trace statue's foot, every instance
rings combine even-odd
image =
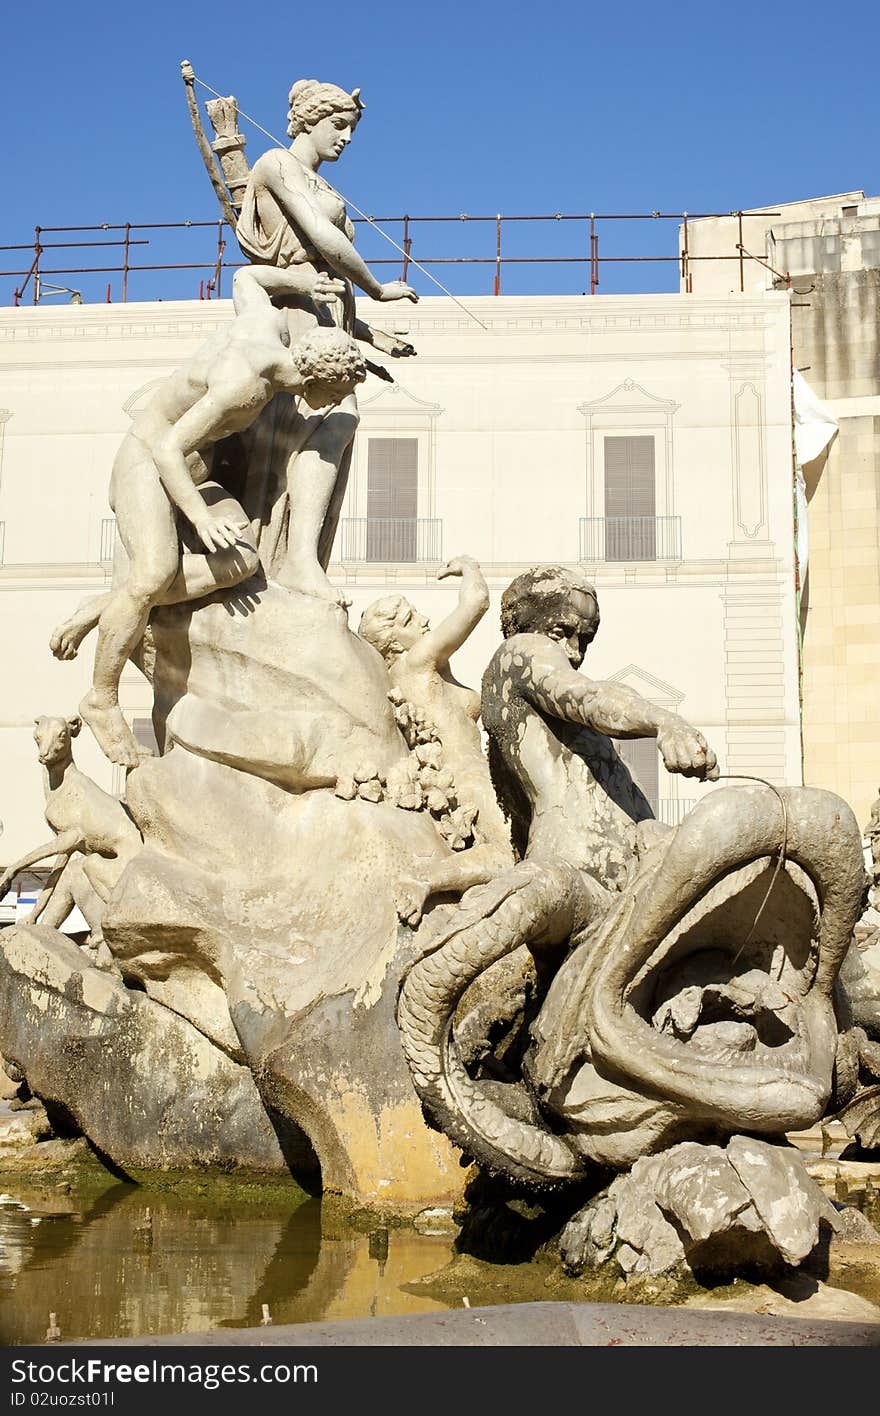
[[[417,927],[422,918],[425,904],[431,892],[429,884],[423,880],[405,877],[399,883],[395,904],[398,916],[402,922],[413,928]]]
[[[342,609],[347,609],[352,602],[342,589],[334,586],[317,562],[290,561],[278,577],[278,582],[285,588],[339,605]]]
[[[91,613],[77,612],[53,630],[49,643],[52,654],[59,660],[71,660],[75,658],[81,643],[96,623],[95,617]]]
[[[93,690],[80,702],[80,714],[89,727],[108,760],[123,767],[132,768],[139,765],[142,755],[137,742],[125,721],[118,704],[106,706],[97,701]]]

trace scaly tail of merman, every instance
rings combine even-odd
[[[446,1134],[487,1169],[546,1188],[572,1182],[584,1174],[584,1163],[562,1138],[537,1125],[509,1116],[467,1073],[459,1057],[451,1024],[462,994],[479,974],[522,944],[550,945],[563,942],[583,923],[585,896],[583,878],[572,866],[545,867],[526,860],[486,886],[469,891],[436,947],[411,967],[402,985],[396,1013],[405,1055],[417,1091],[429,1113]]]

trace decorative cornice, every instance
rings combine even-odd
[[[533,336],[541,332],[555,333],[562,330],[597,334],[616,331],[713,330],[745,330],[762,328],[773,317],[788,312],[788,296],[780,292],[764,292],[755,296],[708,297],[678,294],[573,296],[463,297],[488,330]],[[26,344],[37,341],[75,342],[204,337],[233,316],[231,300],[141,302],[115,306],[21,307],[0,313],[0,344]],[[416,342],[420,332],[468,333],[479,339],[485,334],[458,306],[443,298],[427,297],[405,315],[408,333]],[[358,300],[358,314],[379,329],[392,333],[401,316],[378,318],[376,302]]]
[[[622,682],[637,679],[651,691],[643,695],[652,700],[659,697],[668,702],[678,705],[683,701],[685,695],[681,690],[651,674],[636,664],[632,663],[612,674],[606,676],[607,681]]]
[[[643,562],[630,574],[621,574],[619,563],[591,563],[589,573],[596,588],[637,584],[656,589],[680,589],[689,582],[715,586],[721,593],[760,600],[765,596],[775,603],[780,583],[789,581],[793,568],[781,559],[769,556],[763,559],[694,559],[677,562],[673,579],[662,562]],[[57,590],[61,581],[77,586],[84,580],[104,583],[109,579],[107,565],[100,562],[13,562],[0,565],[0,589]],[[329,573],[343,583],[355,580],[380,581],[393,569],[398,580],[433,581],[436,577],[437,563],[340,562],[332,559]],[[532,561],[480,562],[487,579],[509,581],[536,563]],[[583,572],[581,561],[569,559],[558,562]]]
[[[359,400],[359,408],[363,413],[375,411],[377,405],[382,405],[377,411],[383,414],[396,415],[413,415],[435,417],[444,412],[442,405],[419,398],[396,380],[392,385],[385,384],[371,397]]]
[[[626,348],[529,350],[517,353],[499,352],[490,346],[477,350],[464,350],[450,353],[433,350],[419,355],[419,369],[445,365],[551,365],[609,364],[616,362],[636,363],[719,362],[729,354],[729,346],[721,348],[686,350],[675,348]],[[128,368],[172,370],[182,357],[181,349],[177,348],[163,358],[141,353],[128,357],[117,351],[100,358],[48,359],[37,357],[28,359],[0,357],[0,366],[6,372],[41,370],[57,368]],[[764,350],[749,350],[744,353],[750,370],[763,370],[767,361]],[[49,344],[40,348],[41,354],[49,351]]]
[[[600,410],[611,404],[618,395],[623,393],[631,400],[627,403],[614,405],[615,410],[626,411],[637,409],[644,409],[646,405],[654,405],[657,409],[661,409],[668,415],[674,414],[681,406],[677,401],[654,395],[628,377],[609,393],[598,399],[578,404],[578,411],[586,415]],[[641,395],[642,402],[632,401],[632,394]]]

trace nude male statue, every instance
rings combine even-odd
[[[622,684],[591,680],[578,671],[600,623],[596,589],[577,572],[554,565],[532,567],[506,587],[501,604],[504,641],[491,660],[482,683],[482,718],[488,735],[491,777],[510,819],[519,862],[484,885],[475,885],[438,922],[425,952],[404,977],[396,1012],[403,1049],[421,1101],[450,1137],[469,1152],[498,1165],[505,1104],[493,1110],[484,1093],[470,1086],[465,1066],[495,1057],[494,1078],[519,1086],[518,1047],[561,964],[560,951],[600,923],[649,862],[639,859],[675,840],[673,830],[658,823],[613,746],[612,738],[654,737],[668,770],[710,781],[718,775],[716,758],[702,734],[677,715],[656,707]],[[541,1131],[533,1174],[571,1174],[572,1153]]]
[[[538,566],[515,579],[502,596],[502,628],[505,638],[485,672],[482,691],[483,722],[489,736],[490,766],[497,789],[512,819],[514,842],[523,858],[552,865],[566,861],[610,891],[620,891],[637,859],[665,828],[655,822],[649,805],[613,747],[611,738],[655,737],[667,770],[709,781],[718,777],[717,758],[702,735],[678,715],[657,707],[620,683],[592,681],[578,671],[600,624],[596,589],[577,573],[558,566]]]
[[[259,560],[244,510],[210,475],[210,450],[219,440],[249,427],[278,390],[296,394],[316,411],[344,399],[366,375],[364,360],[350,337],[336,328],[315,328],[291,349],[286,313],[272,305],[279,274],[268,268],[244,268],[236,272],[233,290],[236,318],[202,346],[191,360],[161,383],[147,407],[137,413],[114,461],[109,498],[129,561],[127,577],[107,594],[87,601],[51,635],[50,646],[58,658],[73,658],[83,638],[97,622],[99,631],[92,686],[79,708],[108,759],[129,769],[140,762],[139,748],[121,712],[117,695],[123,666],[143,637],[152,608],[198,598],[241,582],[255,572]],[[305,273],[298,277],[302,299],[335,300],[341,284],[325,274]],[[205,553],[182,552],[178,516],[190,523]],[[286,272],[282,291],[288,299],[297,295],[297,278]]]

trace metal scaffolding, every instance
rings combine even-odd
[[[491,268],[491,294],[501,296],[503,269],[515,266],[564,266],[582,277],[583,288],[555,293],[598,293],[602,267],[642,264],[678,265],[681,291],[691,294],[693,265],[699,261],[738,261],[740,291],[745,289],[745,263],[754,260],[787,285],[787,279],[748,250],[744,242],[744,222],[779,214],[770,212],[674,213],[655,211],[648,213],[601,213],[514,215],[443,215],[354,218],[355,225],[393,226],[400,234],[403,257],[368,258],[370,266],[399,266],[401,279],[407,280],[410,266],[416,259],[425,267],[449,265]],[[83,299],[81,291],[49,279],[62,276],[120,276],[114,297],[112,280],[101,282],[104,300],[129,301],[130,278],[146,272],[198,271],[198,299],[221,298],[224,272],[237,269],[244,261],[226,258],[227,246],[234,233],[224,220],[187,221],[103,224],[92,226],[35,226],[33,242],[0,246],[0,253],[31,252],[30,263],[20,269],[0,270],[0,278],[16,282],[7,296],[10,304],[34,303],[62,294]],[[678,234],[675,253],[625,254],[610,252],[614,223],[677,224]],[[415,229],[423,240],[428,232],[451,223],[472,228],[490,228],[486,255],[423,255],[414,251]],[[507,254],[512,228],[528,223],[571,223],[573,249],[570,254]],[[712,217],[736,218],[737,238],[728,254],[695,256],[689,248],[689,223]],[[180,255],[185,241],[198,260],[141,262],[138,258],[159,233],[179,232]],[[54,253],[94,251],[99,247],[113,264],[55,264],[59,260],[77,260]],[[208,249],[203,237],[212,232]],[[164,298],[156,293],[140,298]]]

